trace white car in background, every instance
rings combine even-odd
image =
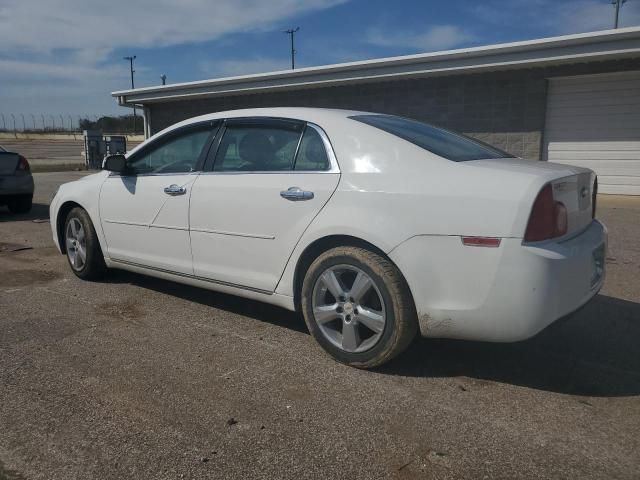
[[[525,161],[459,134],[400,117],[362,112],[305,108],[274,108],[220,112],[183,121],[158,133],[125,156],[107,157],[104,171],[61,186],[51,205],[52,237],[78,277],[90,280],[103,274],[106,268],[119,268],[263,301],[301,312],[317,342],[339,361],[362,368],[378,366],[402,352],[416,335],[486,341],[509,342],[525,339],[586,303],[602,287],[607,236],[605,227],[595,219],[596,177],[589,169],[542,162]]]

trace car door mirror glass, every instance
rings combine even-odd
[[[107,170],[112,172],[121,173],[125,170],[127,166],[126,157],[121,154],[111,155],[107,156],[103,164],[103,169]]]

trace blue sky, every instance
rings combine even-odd
[[[552,36],[612,28],[614,10],[609,0],[487,0],[480,1],[380,0],[112,0],[108,2],[91,0],[0,0],[0,114],[59,114],[68,115],[129,113],[128,109],[117,107],[109,92],[129,88],[128,64],[121,57],[136,54],[136,86],[158,85],[162,73],[166,74],[170,83],[285,69],[289,68],[289,38],[281,31],[290,27],[301,27],[296,39],[296,65],[303,67]],[[628,0],[621,10],[621,27],[640,25],[640,0]]]

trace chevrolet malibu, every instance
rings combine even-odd
[[[422,336],[500,342],[524,340],[589,301],[603,285],[607,230],[595,217],[597,179],[589,169],[544,162],[526,161],[462,135],[413,120],[390,115],[338,110],[302,108],[272,108],[221,112],[187,120],[163,130],[127,154],[107,157],[103,171],[61,186],[51,204],[51,223],[54,241],[76,275],[84,280],[99,278],[107,268],[119,268],[270,303],[301,312],[312,335],[325,351],[341,362],[364,369],[381,365],[402,352],[419,332]]]

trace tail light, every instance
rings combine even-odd
[[[30,166],[27,160],[24,156],[20,155],[18,155],[18,164],[16,169],[16,173],[21,174],[19,173],[26,174],[30,172]]]
[[[538,241],[550,239],[564,235],[567,231],[568,223],[567,214],[567,210],[564,204],[554,200],[552,185],[548,183],[539,193],[534,202],[524,238],[525,241]]]
[[[592,193],[592,218],[595,218],[596,213],[597,193],[598,189],[598,185],[597,176],[594,181],[594,183]]]

